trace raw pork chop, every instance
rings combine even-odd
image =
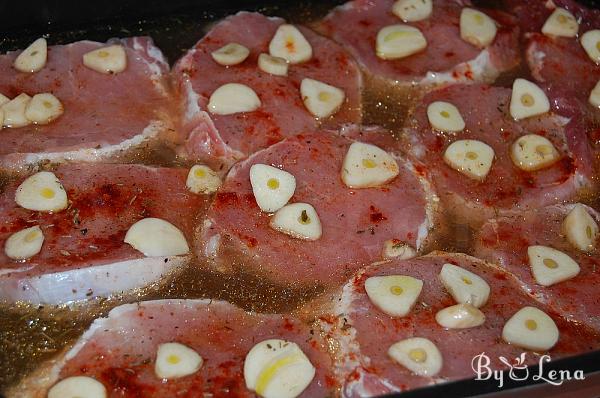
[[[258,56],[262,53],[269,53],[269,44],[279,26],[285,23],[283,19],[263,16],[257,13],[240,12],[221,21],[178,62],[174,69],[175,83],[184,106],[183,130],[187,138],[186,149],[188,158],[216,159],[230,164],[298,132],[314,130],[320,124],[326,127],[336,127],[343,123],[361,121],[361,103],[360,99],[361,75],[356,63],[339,45],[303,27],[297,27],[312,46],[312,58],[305,63],[289,64],[288,76],[276,76],[262,71],[257,65]],[[342,89],[347,97],[340,110],[331,117],[319,123],[305,108],[299,90],[301,81],[305,78],[312,78]],[[253,89],[261,100],[261,106],[256,111],[226,115],[211,114],[206,111],[209,98],[216,89],[225,83],[242,83]],[[241,64],[225,67],[216,63],[211,56],[212,52],[231,42],[240,44],[250,49],[250,54]]]
[[[190,193],[186,187],[187,169],[152,168],[136,165],[77,164],[58,167],[54,172],[65,188],[70,205],[67,209],[53,214],[27,210],[15,204],[15,191],[21,181],[15,181],[6,187],[0,197],[0,247],[4,248],[6,239],[15,232],[38,224],[45,237],[40,253],[26,261],[15,261],[6,256],[4,249],[0,253],[0,299],[11,301],[23,300],[33,303],[65,303],[97,296],[104,296],[144,286],[159,280],[185,263],[190,256],[146,257],[123,241],[129,227],[142,218],[155,217],[164,219],[180,229],[191,246],[196,217],[206,203],[206,196]]]
[[[12,99],[23,92],[32,96],[39,93],[52,92],[64,105],[64,113],[57,119],[46,125],[31,125],[18,128],[5,128],[1,130],[0,167],[12,168],[49,159],[53,161],[70,160],[93,161],[121,155],[136,147],[144,147],[173,131],[173,125],[169,111],[170,96],[167,85],[168,65],[161,52],[147,36],[120,40],[114,40],[109,43],[125,45],[128,65],[123,72],[111,75],[100,73],[83,66],[82,55],[107,44],[87,41],[49,47],[47,65],[37,73],[22,73],[13,68],[13,62],[20,52],[14,51],[0,57],[0,93]]]
[[[541,0],[525,1],[519,0],[504,0],[503,2],[511,14],[516,16],[518,23],[521,28],[522,33],[526,34],[530,32],[540,32],[545,22],[557,6],[567,9],[574,15],[580,24],[580,33],[584,32],[590,29],[598,29],[597,23],[600,21],[600,11],[595,9],[589,9],[573,0],[551,0],[553,1]]]
[[[418,162],[417,167],[432,180],[442,200],[456,220],[476,226],[499,211],[535,208],[573,198],[581,187],[589,185],[590,167],[589,148],[583,132],[577,123],[566,123],[570,120],[551,113],[514,122],[509,111],[511,89],[481,85],[455,85],[429,93],[415,110],[412,123],[405,131],[411,156]],[[468,177],[448,165],[444,160],[444,153],[449,144],[460,139],[473,139],[482,141],[493,148],[495,155],[490,171],[482,182]],[[518,137],[533,133],[542,135],[552,142],[562,157],[555,163],[540,170],[527,172],[514,165],[510,155],[510,147]],[[463,131],[456,133],[442,133],[433,129],[428,121],[427,110],[429,104],[436,101],[447,101],[456,106],[461,114],[466,126]]]
[[[358,274],[345,285],[340,298],[334,298],[336,308],[332,315],[321,317],[321,323],[328,337],[340,341],[340,348],[336,362],[336,371],[343,384],[343,396],[350,397],[374,396],[401,391],[450,380],[471,378],[475,376],[471,366],[474,357],[484,352],[491,360],[490,367],[494,369],[506,368],[499,359],[502,355],[511,363],[525,351],[526,364],[538,363],[541,353],[534,353],[504,342],[501,337],[504,325],[511,316],[524,306],[533,306],[548,313],[548,308],[532,299],[521,289],[520,284],[513,275],[497,267],[463,254],[448,254],[437,252],[426,256],[404,261],[393,261],[373,266]],[[436,322],[435,315],[438,311],[456,303],[446,291],[439,278],[440,270],[445,263],[457,265],[482,277],[491,287],[489,299],[481,309],[486,318],[482,326],[464,329],[445,329]],[[364,283],[369,276],[406,275],[422,280],[423,286],[415,307],[405,317],[391,317],[375,307],[366,294]],[[418,376],[393,361],[387,354],[388,349],[393,343],[410,337],[423,337],[433,341],[443,356],[443,365],[436,377]],[[597,335],[583,327],[578,327],[553,313],[549,313],[559,328],[560,336],[558,343],[549,352],[553,359],[592,350],[599,346]]]
[[[569,243],[561,229],[562,222],[574,205],[556,205],[526,213],[519,213],[490,220],[486,222],[476,236],[474,254],[479,257],[498,264],[518,277],[522,282],[523,287],[534,297],[552,308],[567,318],[576,322],[588,325],[600,331],[600,311],[597,298],[600,288],[600,260],[598,248],[589,253],[581,252]],[[526,249],[533,245],[548,246],[566,253],[580,265],[580,273],[573,278],[548,287],[540,286],[533,278]],[[597,213],[591,208],[586,209],[598,222],[600,220]]]
[[[59,380],[69,376],[84,375],[94,378],[105,386],[109,397],[199,397],[208,396],[216,398],[235,397],[256,397],[245,386],[243,372],[245,356],[256,343],[271,338],[288,340],[297,343],[316,369],[316,376],[300,397],[324,397],[336,387],[330,374],[331,364],[326,344],[311,328],[292,317],[281,315],[264,315],[246,312],[226,302],[209,300],[158,300],[124,305],[113,309],[106,318],[97,319],[71,350],[57,359],[9,393],[8,397],[45,397],[46,390]],[[158,344],[177,342],[195,350],[201,355],[204,361],[199,371],[186,377],[164,381],[154,374],[154,364]]]
[[[375,48],[376,37],[379,30],[388,25],[401,24],[402,20],[392,13],[393,0],[376,1],[356,0],[347,3],[335,9],[323,20],[318,29],[326,35],[341,43],[351,52],[368,74],[402,84],[437,84],[478,81],[493,82],[500,73],[511,69],[519,64],[518,39],[518,30],[512,17],[497,10],[487,10],[483,11],[499,23],[496,39],[488,48],[481,50],[461,39],[459,27],[459,19],[462,8],[471,6],[470,1],[456,1],[452,0],[434,1],[432,14],[428,19],[408,24],[421,30],[427,41],[428,45],[424,51],[401,59],[391,60],[383,60],[376,55]]]
[[[233,168],[213,201],[202,233],[203,255],[213,259],[219,269],[232,272],[237,266],[280,284],[317,285],[335,284],[344,280],[360,266],[381,259],[384,242],[392,239],[406,243],[417,249],[421,249],[432,225],[435,211],[433,195],[415,173],[410,163],[399,157],[400,173],[394,180],[378,188],[350,189],[342,181],[340,177],[344,157],[352,141],[333,132],[322,131],[317,133],[292,137],[256,154]],[[261,212],[255,200],[249,178],[249,168],[256,163],[274,165],[294,175],[296,179],[296,190],[289,203],[304,202],[314,205],[322,226],[322,237],[315,241],[299,240],[269,228],[271,215]],[[388,150],[384,143],[392,140],[390,135],[373,130],[346,129],[344,133],[364,142],[373,142]]]

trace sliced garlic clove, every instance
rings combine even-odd
[[[522,348],[539,352],[547,351],[555,345],[559,337],[559,331],[554,321],[544,312],[534,307],[524,307],[512,316],[505,325],[502,332],[502,337],[504,341]]]
[[[59,179],[51,172],[43,171],[35,174],[29,177],[22,182],[17,189],[15,195],[15,202],[20,206],[29,210],[47,212],[57,212],[65,209],[68,205],[67,195]]]
[[[393,157],[385,151],[378,147],[373,145],[360,142],[354,142],[350,146],[344,159],[341,173],[344,184],[351,188],[364,188],[377,187],[386,184],[395,178],[399,173],[399,166]]]
[[[578,203],[573,208],[565,218],[562,224],[562,230],[570,244],[582,251],[589,251],[593,250],[595,246],[599,228],[593,217],[588,213],[583,205]]]
[[[287,24],[281,24],[277,30],[269,45],[269,52],[271,56],[282,58],[292,64],[296,64],[308,61],[312,56],[312,47],[301,32],[295,26]]]
[[[485,305],[488,299],[491,290],[489,284],[482,278],[474,273],[455,265],[447,263],[443,265],[439,275],[441,281],[445,288],[457,303],[466,304],[470,304],[475,307],[479,308]]]
[[[279,57],[275,57],[265,53],[261,53],[258,58],[258,67],[263,71],[270,74],[280,76],[286,76],[288,72],[288,65],[287,61],[283,58]]]
[[[488,46],[494,41],[497,31],[496,24],[494,20],[484,13],[471,8],[463,8],[460,17],[460,33],[463,40],[479,48],[483,48]]]
[[[278,210],[271,219],[270,225],[273,229],[298,239],[308,240],[312,241],[317,240],[322,236],[322,227],[317,213],[312,205],[305,203],[293,203],[285,206]]]
[[[296,184],[296,180],[293,175],[283,170],[264,164],[254,164],[250,169],[250,179],[254,196],[258,205],[263,212],[274,212],[286,205],[295,192]]]
[[[184,377],[196,373],[201,367],[203,363],[203,358],[194,350],[180,343],[165,343],[160,345],[157,350],[155,365],[155,374],[161,379],[174,379]]]
[[[383,28],[378,32],[376,42],[376,53],[378,57],[386,60],[390,60],[404,58],[422,51],[427,47],[427,41],[419,29],[408,25],[397,24],[395,25],[387,26]]]
[[[485,321],[485,314],[477,308],[469,304],[456,304],[456,305],[445,308],[436,313],[435,317],[438,324],[445,328],[452,329],[463,329],[481,326]]]
[[[397,0],[392,7],[392,13],[401,19],[405,22],[414,22],[423,20],[429,18],[432,13],[433,5],[432,0]]]
[[[462,131],[465,127],[465,123],[459,110],[451,103],[441,101],[437,101],[430,104],[427,109],[427,114],[429,122],[434,129],[446,132],[455,132]]]
[[[224,46],[212,52],[211,55],[214,61],[221,65],[226,66],[231,66],[239,64],[243,62],[248,57],[250,53],[249,49],[244,46],[237,43],[229,43]]]
[[[387,259],[391,258],[402,259],[400,260],[408,259],[416,257],[417,253],[415,249],[407,243],[400,241],[396,239],[391,239],[384,242],[382,256]]]
[[[10,102],[10,99],[4,95],[2,94],[0,94],[0,106],[4,105],[9,102]]]
[[[210,97],[208,105],[208,109],[210,113],[221,115],[227,115],[244,112],[250,112],[258,109],[261,105],[261,101],[255,92],[249,87],[245,85],[237,83],[229,83],[221,86],[214,91]]]
[[[552,14],[548,17],[541,30],[544,35],[549,36],[574,37],[578,35],[579,25],[574,15],[565,9],[560,7],[557,7]]]
[[[365,282],[365,289],[368,296],[372,303],[380,310],[386,314],[393,317],[402,317],[407,315],[413,308],[421,292],[423,285],[421,280],[409,276],[397,275],[392,275],[388,276],[376,276],[367,278]]]
[[[394,361],[408,369],[418,376],[435,376],[442,369],[443,363],[442,354],[434,343],[428,339],[419,337],[415,337],[400,341],[392,345],[388,350],[388,354]]]
[[[48,392],[47,398],[78,398],[82,397],[89,398],[107,398],[107,393],[106,388],[98,381],[90,377],[84,376],[76,376],[72,377],[68,377],[55,384]]]
[[[34,256],[40,252],[44,240],[44,236],[39,226],[29,227],[13,234],[7,239],[4,246],[4,250],[7,257],[16,260],[24,260]]]
[[[265,398],[294,398],[300,395],[310,384],[315,376],[316,370],[308,358],[296,343],[278,339],[269,339],[256,344],[248,353],[244,362],[244,377],[247,388]]]
[[[325,118],[331,116],[339,110],[345,99],[345,95],[344,91],[338,88],[322,82],[308,78],[306,78],[301,81],[300,91],[303,102],[308,111],[314,116],[318,118]]]
[[[510,155],[513,162],[518,168],[527,171],[535,171],[550,166],[560,159],[560,155],[552,143],[544,137],[534,134],[530,134],[519,137],[511,146]]]
[[[189,251],[189,247],[183,233],[176,227],[172,224],[164,220],[157,218],[145,218],[138,221],[131,226],[127,232],[125,237],[124,242],[128,244],[148,257],[161,256],[171,256],[187,254]]]
[[[203,165],[194,165],[190,170],[187,177],[186,186],[191,192],[198,194],[210,194],[216,192],[222,183],[221,179],[216,172],[207,166]]]
[[[543,286],[550,286],[572,278],[579,274],[580,270],[579,266],[571,257],[564,253],[550,247],[542,246],[529,246],[527,253],[533,276],[537,283]]]
[[[595,86],[590,93],[588,100],[591,105],[595,107],[600,108],[600,81],[598,81]]]
[[[520,78],[516,78],[513,84],[510,106],[510,114],[515,120],[519,120],[549,112],[550,108],[550,104],[548,98],[542,89],[535,84],[527,80]]]
[[[470,178],[480,181],[485,179],[491,168],[494,157],[494,150],[488,145],[480,141],[474,140],[458,140],[449,145],[444,154],[444,160],[449,166]]]
[[[4,113],[4,120],[3,125],[6,127],[10,127],[15,128],[27,126],[31,123],[25,116],[25,111],[28,105],[31,100],[30,96],[24,93],[22,93],[16,97],[3,105],[2,104],[2,109]]]
[[[580,41],[582,46],[589,57],[594,63],[600,64],[600,30],[589,30],[581,36]]]
[[[32,73],[37,72],[43,68],[47,61],[47,43],[45,38],[39,38],[32,43],[14,60],[14,68],[22,72]]]
[[[89,52],[83,55],[83,64],[87,67],[97,72],[107,74],[116,74],[124,71],[127,66],[127,55],[123,46],[119,45],[112,45],[103,47]]]
[[[63,114],[64,110],[62,103],[53,95],[49,93],[35,94],[25,109],[25,117],[30,121],[37,124],[47,124],[61,116]]]

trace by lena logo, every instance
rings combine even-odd
[[[556,386],[560,385],[569,380],[584,380],[585,376],[582,370],[576,370],[572,372],[569,370],[548,370],[543,367],[545,363],[550,362],[551,358],[549,355],[541,355],[537,364],[537,372],[534,365],[530,368],[527,366],[526,353],[523,353],[512,361],[502,356],[498,358],[507,368],[508,372],[506,373],[501,370],[494,370],[490,367],[491,361],[489,357],[483,352],[472,359],[472,368],[476,376],[475,380],[486,380],[493,379],[498,382],[498,387],[501,388],[505,385],[505,376],[514,381],[524,381],[530,379],[534,381],[542,381]]]

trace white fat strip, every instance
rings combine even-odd
[[[500,73],[492,64],[489,51],[486,49],[479,53],[477,57],[469,61],[457,65],[449,71],[443,72],[427,72],[423,78],[419,81],[414,83],[422,85],[435,85],[447,83],[466,83],[475,81],[478,82],[491,82],[497,78]],[[471,80],[465,76],[466,71],[471,71],[472,77]]]

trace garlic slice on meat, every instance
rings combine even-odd
[[[247,389],[255,392],[260,396],[266,398],[294,398],[300,395],[310,384],[315,376],[316,370],[308,358],[296,343],[279,339],[268,339],[258,343],[249,351],[245,359],[243,372]]]
[[[550,104],[548,98],[542,89],[535,84],[525,79],[517,78],[513,83],[511,100],[510,105],[510,114],[515,120],[519,120],[534,116],[540,115],[549,112],[550,108]]]
[[[55,384],[48,392],[47,398],[78,398],[82,397],[89,398],[107,398],[107,393],[106,388],[98,381],[90,377],[84,376],[75,376],[71,377],[68,377]]]
[[[351,188],[367,188],[381,186],[393,180],[399,173],[399,166],[393,157],[388,153],[377,146],[360,142],[354,142],[350,146],[344,159],[341,173],[344,184]]]
[[[278,210],[271,219],[270,226],[274,229],[285,234],[289,235],[294,238],[311,241],[319,239],[322,235],[322,227],[317,213],[312,205],[305,203],[293,203],[285,206]]]
[[[407,315],[413,308],[421,292],[423,285],[421,280],[409,276],[399,275],[390,275],[388,276],[375,276],[367,278],[364,285],[367,294],[371,302],[380,310],[386,314],[393,317],[402,317]]]
[[[515,165],[521,169],[527,171],[535,171],[550,166],[560,159],[560,155],[552,143],[547,138],[534,134],[529,134],[520,137],[515,141],[511,147],[510,154],[512,160]]]
[[[444,159],[447,164],[454,169],[474,180],[483,181],[486,177],[490,170],[494,159],[494,151],[489,145],[477,140],[458,140],[449,145],[444,154]]]
[[[228,115],[238,113],[254,111],[261,106],[261,101],[255,92],[249,87],[245,85],[237,83],[228,83],[221,86],[214,91],[210,97],[208,105],[208,109],[210,113],[221,115]]]
[[[156,375],[161,379],[174,379],[184,377],[196,373],[201,367],[203,363],[203,358],[194,350],[182,344],[172,342],[159,345],[157,352],[154,370]]]
[[[57,212],[67,208],[68,204],[66,191],[59,180],[53,172],[42,171],[32,175],[23,181],[18,187],[15,194],[15,202],[20,206],[29,210],[47,212]]]
[[[544,35],[552,37],[552,36],[569,37],[576,37],[579,29],[579,25],[576,19],[572,13],[565,9],[560,7],[557,7],[552,14],[548,17],[541,30]]]
[[[384,27],[378,32],[376,40],[376,55],[385,60],[390,60],[404,58],[422,51],[427,47],[427,40],[418,28],[402,24],[397,24]]]
[[[494,41],[497,31],[497,29],[495,21],[483,12],[470,8],[463,8],[460,17],[460,35],[463,40],[479,48],[483,48],[488,46]]]
[[[127,232],[125,237],[124,242],[128,244],[148,257],[163,256],[172,256],[181,255],[189,253],[189,247],[183,233],[176,227],[172,224],[162,219],[156,218],[145,218],[138,221],[131,226]]]
[[[11,101],[10,100],[10,99],[4,95],[0,93],[0,107],[5,104]]]
[[[64,110],[62,103],[53,95],[49,93],[35,94],[25,109],[25,116],[30,121],[37,124],[47,124],[61,116],[63,114]]]
[[[272,166],[263,164],[254,164],[250,169],[250,179],[253,192],[256,201],[258,205],[263,212],[274,212],[286,205],[295,192],[296,184],[296,178],[290,173]]]
[[[470,304],[475,307],[479,308],[485,305],[488,299],[491,290],[489,284],[481,277],[474,273],[456,265],[445,263],[440,271],[439,278],[444,286],[457,303],[466,304]]]
[[[250,53],[249,49],[244,46],[237,43],[229,43],[224,46],[212,52],[211,55],[214,61],[221,65],[226,66],[231,66],[239,64],[246,60]]]
[[[418,376],[435,376],[442,369],[443,363],[442,354],[434,343],[429,339],[418,337],[414,337],[397,342],[388,349],[388,354],[394,361],[408,369]]]
[[[591,91],[588,100],[591,105],[595,107],[600,108],[600,82],[599,80]]]
[[[221,178],[210,167],[203,165],[194,165],[189,172],[186,181],[186,187],[192,192],[198,194],[210,194],[216,192],[222,183]]]
[[[440,101],[435,101],[428,105],[427,114],[429,122],[434,129],[445,132],[455,132],[462,131],[465,127],[465,122],[457,107],[448,102]]]
[[[24,260],[33,257],[41,251],[41,248],[44,241],[44,236],[42,231],[38,225],[21,230],[11,235],[6,241],[4,245],[4,250],[7,257],[16,260]]]
[[[401,19],[405,22],[414,22],[423,20],[428,18],[431,16],[433,8],[433,4],[432,0],[397,0],[392,7],[392,13]]]
[[[554,321],[544,312],[534,307],[527,306],[521,309],[508,320],[503,328],[502,335],[503,340],[509,343],[525,349],[541,352],[551,349],[557,342],[559,338],[559,331]]]
[[[270,74],[278,76],[286,76],[288,73],[288,63],[284,58],[272,56],[265,53],[261,53],[258,58],[258,67],[263,71]]]
[[[533,276],[537,283],[543,286],[550,286],[572,278],[578,275],[580,271],[579,265],[568,255],[560,251],[550,247],[537,245],[539,246],[529,246],[527,252],[530,265]]]
[[[292,64],[296,64],[308,61],[312,56],[312,48],[310,44],[298,28],[289,24],[281,24],[277,30],[269,45],[269,52],[271,56],[282,58]]]
[[[109,74],[116,74],[124,71],[127,66],[127,55],[123,45],[111,45],[109,46],[103,47],[89,52],[83,55],[83,64],[88,68],[100,73]]]
[[[308,111],[314,116],[318,118],[326,118],[334,114],[339,110],[345,99],[345,94],[343,90],[325,83],[310,78],[306,78],[301,81],[300,91],[303,102]]]
[[[47,61],[47,43],[45,38],[39,38],[29,45],[15,60],[13,66],[18,70],[22,72],[32,73],[37,72],[45,66]]]
[[[580,40],[582,46],[587,54],[591,60],[597,64],[600,64],[600,30],[596,29],[585,32],[581,37]]]
[[[31,124],[30,120],[26,118],[25,111],[27,107],[31,100],[30,96],[24,93],[22,93],[5,104],[1,108],[4,113],[4,117],[3,126],[8,127],[15,128],[27,126],[27,125]]]
[[[576,248],[582,251],[589,251],[593,250],[595,246],[599,228],[595,220],[586,210],[584,205],[577,203],[568,214],[565,218],[562,224],[562,230],[565,235],[568,242]]]
[[[435,318],[438,324],[445,328],[452,329],[462,329],[476,327],[482,325],[485,321],[485,316],[481,310],[467,303],[468,304],[457,304],[443,309],[437,312]]]

